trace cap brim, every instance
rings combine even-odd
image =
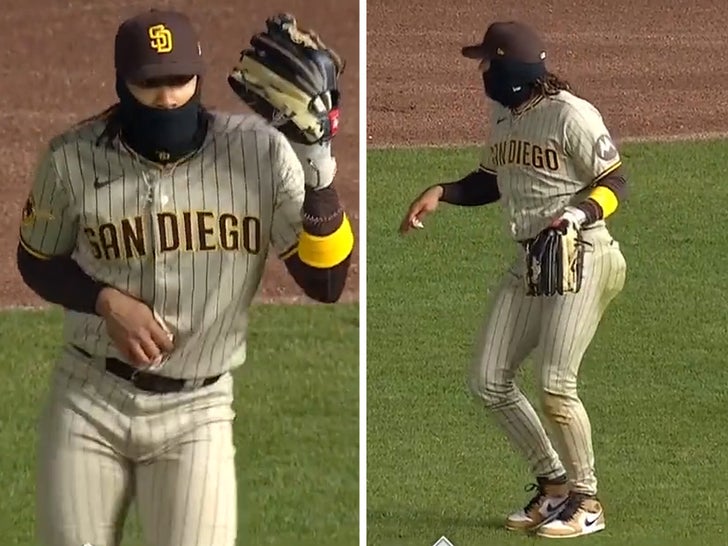
[[[468,58],[475,59],[483,59],[488,57],[487,53],[485,49],[482,44],[474,45],[463,47],[461,51],[463,56]]]
[[[201,76],[204,74],[204,66],[200,63],[161,63],[157,64],[151,64],[140,67],[139,69],[128,75],[128,79],[132,81],[141,81],[158,78],[178,76],[192,76],[196,75]]]

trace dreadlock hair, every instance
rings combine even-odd
[[[121,132],[121,125],[118,113],[120,104],[118,102],[111,105],[102,111],[84,119],[76,123],[74,127],[78,128],[90,123],[100,120],[105,120],[106,123],[103,131],[97,140],[97,146],[104,142],[108,144]]]
[[[556,75],[550,72],[546,72],[546,74],[535,82],[534,86],[537,92],[545,96],[552,96],[557,94],[561,91],[565,91],[573,93],[574,91],[571,85],[567,81],[560,78]]]

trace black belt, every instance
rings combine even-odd
[[[128,364],[114,357],[105,357],[105,369],[110,373],[122,379],[129,381],[138,389],[159,394],[178,392],[208,386],[216,382],[222,375],[222,374],[201,379],[189,380],[184,379],[167,377],[143,371]],[[76,345],[72,345],[73,348],[88,358],[94,358],[91,354]]]

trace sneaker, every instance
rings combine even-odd
[[[569,486],[565,479],[549,480],[542,478],[537,478],[538,483],[527,485],[526,491],[538,490],[533,497],[524,508],[508,516],[505,527],[509,530],[520,531],[528,531],[533,530],[550,521],[559,515],[567,500]]]
[[[549,538],[572,538],[586,535],[603,530],[605,526],[604,509],[596,497],[580,493],[572,492],[564,508],[557,517],[539,528],[537,532],[538,536]]]

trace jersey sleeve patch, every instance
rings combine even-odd
[[[22,226],[29,226],[38,220],[51,221],[55,219],[54,215],[49,211],[38,209],[36,203],[33,193],[30,193],[27,198],[21,212],[21,222]]]
[[[31,187],[21,208],[19,221],[20,235],[27,247],[44,256],[67,255],[72,251],[76,244],[78,218],[70,202],[69,195],[61,182],[54,164],[51,150],[47,149],[42,154],[36,166]]]
[[[595,143],[595,152],[598,158],[606,162],[610,162],[614,160],[619,156],[618,151],[611,137],[607,134],[600,135]]]
[[[31,192],[28,196],[22,210],[21,219],[22,224],[25,226],[32,224],[36,217],[36,209],[34,197]]]

